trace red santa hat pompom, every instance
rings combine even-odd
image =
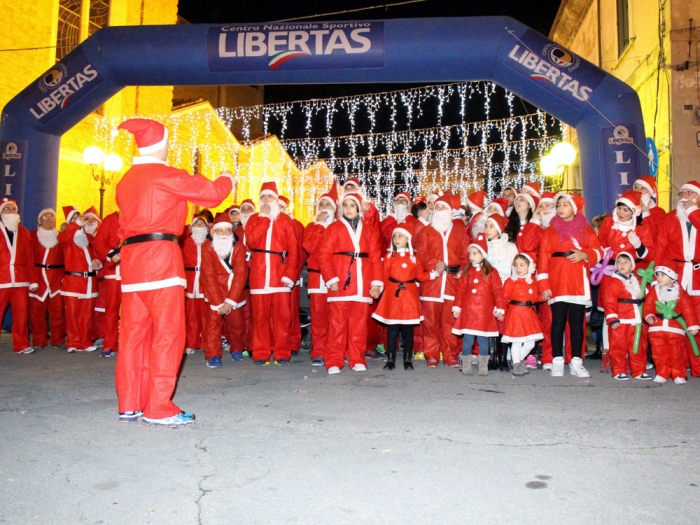
[[[3,198],[1,202],[0,203],[0,212],[7,206],[12,204],[16,207],[18,207],[18,206],[15,200],[6,198]]]
[[[487,207],[488,209],[492,204],[495,205],[495,213],[505,218],[505,214],[508,208],[508,201],[504,198],[500,197],[491,201]]]
[[[652,197],[656,198],[658,193],[656,181],[654,177],[650,175],[647,176],[643,176],[634,181],[634,185],[639,185],[645,187]]]
[[[616,201],[616,206],[622,204],[626,206],[633,212],[635,216],[641,214],[641,192],[632,190],[626,190]]]
[[[690,181],[683,184],[680,189],[681,191],[686,190],[691,191],[695,193],[700,195],[700,182],[694,181]]]
[[[262,198],[263,195],[270,195],[275,198],[279,199],[279,193],[277,189],[276,181],[269,181],[263,183],[259,194]]]
[[[523,191],[517,195],[516,199],[521,198],[525,199],[528,203],[529,206],[534,213],[540,201],[539,197],[525,191]]]
[[[472,193],[467,196],[467,204],[473,208],[478,211],[483,211],[488,198],[487,192],[483,191],[477,191]]]
[[[165,147],[168,139],[168,131],[166,127],[159,122],[153,120],[140,118],[129,119],[121,123],[117,128],[127,130],[133,134],[136,144],[141,155],[148,155],[157,151]]]
[[[661,265],[657,265],[654,269],[654,273],[663,273],[670,277],[674,281],[678,281],[678,276],[677,272],[673,268],[673,264],[669,262],[665,261]]]
[[[101,220],[94,206],[92,206],[86,210],[82,215],[83,216],[93,217],[94,218],[101,222]]]
[[[488,252],[488,248],[486,238],[483,234],[479,234],[476,239],[469,244],[469,248],[473,246],[480,250],[483,256],[487,258]]]
[[[554,203],[555,195],[555,193],[550,191],[546,191],[542,193],[540,200],[540,202],[547,202]]]
[[[575,214],[582,213],[583,208],[585,204],[585,199],[581,196],[576,194],[562,193],[557,193],[556,199],[557,201],[562,198],[566,199],[572,207]]]
[[[540,190],[540,186],[539,182],[533,181],[534,182],[529,182],[523,185],[522,190],[521,188],[521,193],[528,193],[533,196],[539,199],[541,198]]]
[[[43,214],[44,215],[46,213],[52,213],[55,217],[56,213],[55,210],[51,208],[45,208],[41,210],[38,215],[38,220],[40,220]]]
[[[487,223],[491,222],[498,231],[502,235],[508,222],[508,219],[500,215],[494,214],[489,216],[486,220]]]
[[[76,207],[72,206],[64,206],[63,205],[62,210],[64,214],[66,223],[70,223],[70,222],[72,218],[75,214],[81,215],[79,211]]]
[[[228,213],[220,212],[216,216],[211,228],[213,230],[219,229],[234,228],[230,220]]]
[[[443,203],[447,205],[452,209],[453,207],[453,197],[452,195],[449,191],[444,193],[440,196],[438,198],[435,202],[436,207],[438,203]]]
[[[242,209],[243,205],[248,205],[252,206],[253,209],[256,210],[256,206],[254,202],[250,199],[246,199],[241,202],[241,207]]]
[[[344,201],[349,199],[355,202],[357,206],[360,215],[361,217],[363,213],[362,202],[362,197],[360,194],[356,193],[348,193],[343,196],[342,200],[344,203]]]

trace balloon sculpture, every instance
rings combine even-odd
[[[604,275],[611,275],[614,271],[614,266],[609,266],[609,262],[613,253],[613,252],[609,247],[605,253],[603,260],[598,264],[593,267],[591,276],[590,281],[595,286],[599,285]]]
[[[649,282],[652,282],[654,277],[654,271],[655,261],[652,261],[646,269],[640,269],[636,272],[642,279],[640,287],[641,291],[641,299],[644,299],[646,288]],[[641,337],[643,321],[636,325],[635,330],[633,348],[633,354],[638,354]],[[638,310],[640,315],[640,319],[643,319],[643,314],[642,312],[643,308],[642,304],[638,304]]]
[[[668,320],[675,319],[681,326],[684,330],[691,344],[695,356],[700,356],[700,351],[694,336],[688,332],[687,326],[683,318],[675,313],[676,301],[671,300],[666,303],[659,301],[655,302],[658,313]]]

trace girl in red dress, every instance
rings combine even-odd
[[[543,339],[541,324],[535,309],[535,303],[538,299],[538,292],[537,285],[532,276],[535,270],[533,260],[527,255],[519,252],[513,260],[513,275],[504,283],[504,301],[507,305],[505,317],[505,325],[502,338],[502,343],[511,343],[511,355],[513,363],[513,375],[520,376],[528,373],[524,360],[535,346],[535,341]]]
[[[404,370],[413,370],[412,362],[414,329],[422,320],[418,289],[418,281],[426,281],[431,279],[431,274],[425,270],[414,254],[411,242],[413,229],[413,223],[401,223],[392,230],[392,248],[384,260],[384,291],[377,308],[372,317],[388,326],[387,335],[387,362],[383,369],[394,370],[399,334],[403,343]]]

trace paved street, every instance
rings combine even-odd
[[[370,361],[368,372],[326,376],[325,370],[309,367],[308,354],[298,355],[289,366],[254,367],[250,360],[233,364],[225,353],[223,369],[208,370],[201,354],[186,358],[175,399],[182,408],[197,413],[197,425],[183,429],[148,428],[139,424],[118,424],[114,382],[114,359],[101,359],[95,354],[68,354],[52,348],[33,355],[12,355],[7,333],[0,339],[0,524],[222,524],[487,523],[491,524],[608,523],[696,523],[700,507],[699,410],[700,380],[694,378],[685,386],[636,381],[618,382],[596,371],[600,361],[587,362],[592,379],[554,379],[540,369],[519,380],[501,371],[468,379],[452,368],[429,370],[419,361],[414,372],[382,370],[382,361]]]

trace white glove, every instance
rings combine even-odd
[[[635,249],[638,249],[642,244],[641,240],[634,232],[630,232],[628,235],[628,239]]]
[[[292,280],[285,276],[286,277],[282,277],[281,280],[283,283],[285,285],[290,288],[290,289],[294,287],[294,283]]]

